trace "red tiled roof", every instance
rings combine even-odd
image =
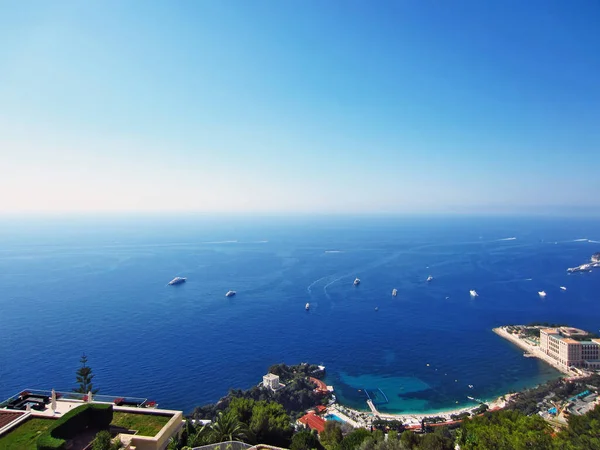
[[[322,381],[318,379],[313,377],[309,377],[309,380],[313,383],[317,385],[317,387],[315,390],[320,393],[326,393],[328,392],[326,384]]]
[[[320,433],[320,432],[324,431],[325,427],[325,420],[313,413],[309,413],[297,420],[302,423],[306,425],[310,428],[316,430]]]
[[[317,413],[321,413],[327,410],[327,409],[328,408],[323,405],[317,405],[315,408],[317,412]]]

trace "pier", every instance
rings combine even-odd
[[[372,400],[370,398],[367,400],[367,404],[371,410],[373,414],[378,416],[379,414],[379,413],[374,404]]]

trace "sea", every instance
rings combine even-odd
[[[130,216],[1,218],[0,223],[0,398],[5,399],[25,389],[72,390],[81,355],[85,352],[100,394],[150,398],[162,407],[190,412],[197,406],[216,401],[232,388],[246,389],[258,383],[272,364],[307,362],[326,365],[326,379],[343,405],[366,410],[366,398],[371,397],[381,411],[427,413],[476,404],[467,397],[486,400],[560,376],[557,371],[537,359],[524,357],[521,350],[492,332],[494,326],[535,322],[563,323],[597,332],[600,327],[600,271],[567,275],[566,269],[586,262],[600,247],[600,219],[544,217],[390,216],[214,216],[198,215],[158,216]],[[177,286],[166,285],[175,276],[187,277],[187,282]],[[224,297],[228,290],[238,291],[234,297]]]

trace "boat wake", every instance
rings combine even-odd
[[[317,284],[323,280],[324,280],[330,277],[329,275],[320,278],[312,282],[307,288],[307,292],[310,294],[312,294],[312,288]]]
[[[343,251],[337,250],[326,250],[324,253],[328,254],[343,253]]]
[[[496,241],[510,241],[518,239],[515,237],[510,237],[506,238],[499,239]]]

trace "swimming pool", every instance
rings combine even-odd
[[[329,421],[333,421],[344,422],[341,418],[334,414],[329,414],[324,417],[324,418]]]

